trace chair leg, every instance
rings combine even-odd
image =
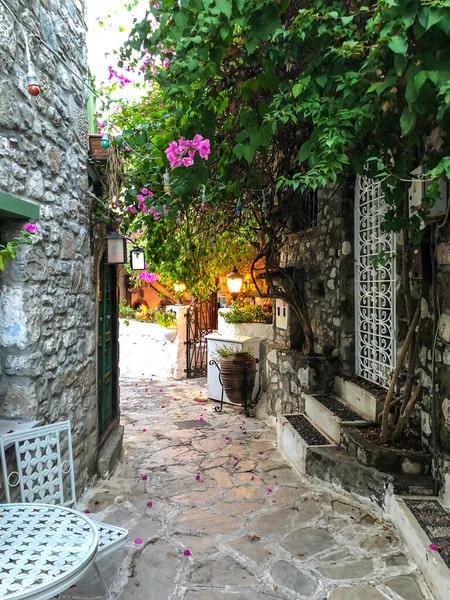
[[[96,571],[98,576],[101,581],[104,588],[107,593],[106,598],[108,600],[112,600],[112,596],[110,591],[96,562],[94,562],[94,567]]]

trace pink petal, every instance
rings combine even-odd
[[[136,538],[135,540],[135,544],[139,545],[143,543],[143,539],[141,538]]]
[[[143,428],[142,431],[145,432],[147,431],[146,428]]]
[[[161,405],[161,408],[165,408],[165,405]]]
[[[184,551],[184,555],[187,556],[191,556],[191,553],[189,549],[185,549]]]
[[[90,514],[90,510],[89,509],[85,509],[83,512],[86,514]]]
[[[200,476],[198,473],[195,477],[196,480],[200,480]]]
[[[233,456],[233,458],[236,462],[237,461],[239,460],[237,456]]]
[[[162,388],[158,391],[163,392],[163,389]]]
[[[268,494],[272,493],[272,488],[267,488],[267,490]]]
[[[435,544],[433,543],[429,545],[429,548],[434,551],[437,551],[438,550],[438,546]]]
[[[265,453],[263,451],[259,451],[259,455],[263,455]]]
[[[147,480],[147,475],[142,475],[142,480],[145,481]]]
[[[215,431],[215,428],[211,428],[212,431]]]
[[[152,501],[148,501],[147,503],[147,507],[151,507],[153,506],[153,502]]]
[[[225,436],[224,440],[225,439],[226,440],[230,440],[229,436]]]

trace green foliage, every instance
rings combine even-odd
[[[4,245],[0,245],[0,271],[4,271],[6,264],[8,260],[14,260],[16,256],[16,250],[20,245],[27,244],[32,244],[32,235],[26,230],[22,230],[20,234],[8,242]]]
[[[253,352],[251,348],[246,348],[248,349],[243,350],[238,346],[224,346],[217,348],[213,356],[214,360],[218,361],[222,358],[226,358],[231,356],[235,356],[237,354],[245,354],[249,356],[249,357],[253,357]]]
[[[340,183],[362,172],[381,181],[390,208],[383,227],[393,231],[409,230],[412,241],[420,239],[419,225],[438,193],[440,179],[450,177],[450,147],[447,133],[450,126],[450,14],[447,0],[358,0],[352,4],[342,0],[245,0],[195,1],[163,0],[158,3],[149,2],[146,18],[137,23],[120,53],[119,66],[145,70],[146,94],[142,102],[125,102],[110,119],[120,132],[114,142],[125,151],[126,173],[122,198],[117,208],[123,233],[134,232],[145,247],[150,268],[160,273],[163,281],[184,280],[188,291],[203,298],[215,289],[215,277],[250,251],[249,245],[276,229],[279,208],[295,195],[299,202],[306,191]],[[192,139],[197,133],[211,140],[212,152],[206,162],[197,156],[193,165],[171,170],[172,191],[164,191],[162,175],[169,165],[164,152],[169,143],[180,138]],[[427,157],[424,178],[433,180],[427,199],[409,219],[398,212],[412,171]],[[137,206],[141,188],[151,189],[151,213],[126,211]],[[203,211],[201,185],[205,185],[210,211]],[[242,219],[235,213],[236,200],[242,200]]]
[[[122,298],[119,303],[119,316],[120,318],[131,319],[136,319],[137,317],[137,312],[139,312],[135,310],[131,307],[127,305],[127,301],[123,298]]]
[[[175,313],[169,310],[170,311],[160,310],[156,310],[155,313],[156,322],[161,326],[168,328],[172,328],[176,327],[177,321],[177,317]]]
[[[220,313],[227,324],[250,323],[266,323],[270,324],[272,321],[272,308],[259,305],[246,301],[242,305],[234,303],[229,311],[221,311]]]

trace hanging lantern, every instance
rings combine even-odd
[[[237,270],[236,266],[234,266],[231,272],[226,276],[227,283],[228,289],[234,301],[237,297],[241,289],[243,281],[243,277]]]
[[[36,74],[32,71],[30,71],[27,75],[27,80],[28,92],[31,96],[35,97],[39,95],[40,93],[40,87]]]
[[[164,186],[164,192],[169,193],[171,190],[171,185],[170,174],[166,171],[163,176]]]
[[[100,144],[103,149],[108,149],[110,146],[110,134],[106,132],[104,132],[101,137],[101,141]]]
[[[119,233],[114,232],[110,234],[106,237],[107,245],[107,258],[106,262],[109,264],[126,264],[126,238]]]
[[[242,214],[242,202],[239,198],[236,205],[236,213],[240,215]]]
[[[145,253],[143,249],[136,246],[131,250],[130,255],[130,264],[132,270],[145,270]]]

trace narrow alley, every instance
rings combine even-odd
[[[107,582],[112,585],[113,597],[125,600],[262,600],[271,598],[317,600],[423,600],[428,599],[421,576],[408,556],[399,537],[385,520],[346,497],[327,491],[322,485],[305,480],[288,466],[275,448],[275,431],[263,422],[243,416],[239,409],[229,406],[220,414],[214,411],[214,403],[207,400],[205,380],[176,381],[159,379],[157,362],[152,371],[131,373],[130,367],[121,382],[121,408],[125,434],[122,460],[110,480],[101,481],[82,498],[82,506],[97,518],[129,529],[129,543],[99,564]],[[103,598],[103,590],[94,571],[65,594],[63,598]],[[123,359],[139,368],[142,349],[128,341],[122,349]]]

